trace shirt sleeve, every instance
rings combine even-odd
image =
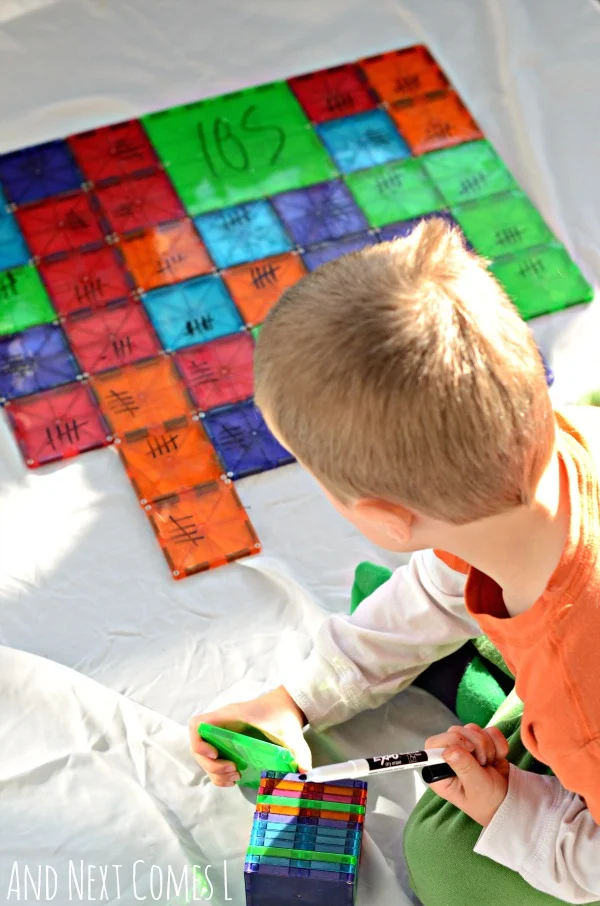
[[[352,616],[334,614],[325,620],[319,631],[311,655],[282,683],[314,729],[320,730],[345,721],[362,710],[375,708],[409,685],[426,667],[456,650],[468,640],[482,634],[479,625],[467,612],[464,599],[466,575],[443,561],[431,550],[414,553],[408,564],[396,570],[391,578],[360,604]]]
[[[564,788],[557,776],[533,774],[511,765],[507,796],[490,823],[482,832],[474,849],[475,853],[489,858],[520,874],[531,886],[562,901],[575,904],[597,903],[600,899],[600,829],[582,797]],[[596,773],[600,764],[596,759]]]

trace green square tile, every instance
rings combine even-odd
[[[346,176],[345,180],[355,199],[364,212],[371,226],[376,227],[407,219],[444,208],[443,200],[418,161],[413,158],[360,171]]]
[[[526,320],[563,309],[567,306],[589,301],[593,296],[593,290],[561,244],[555,244],[530,249],[520,254],[499,259],[492,264],[490,268]]]
[[[276,82],[248,90],[203,101],[196,104],[143,118],[144,125],[186,207],[193,216],[224,206],[228,206],[329,179],[337,174],[335,166],[286,83]]]
[[[495,258],[520,251],[526,248],[548,243],[554,240],[554,236],[537,210],[521,191],[514,191],[473,202],[467,205],[452,208],[451,212],[463,230],[467,238],[478,253],[491,258]]]
[[[481,140],[427,154],[421,158],[421,162],[448,205],[457,205],[498,193],[518,188],[512,175],[488,141]]]
[[[50,301],[37,269],[32,265],[27,265],[17,268],[0,271],[0,335],[5,335],[20,332],[30,327],[50,322],[56,319],[57,315]]]

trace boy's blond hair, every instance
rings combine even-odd
[[[555,424],[540,354],[528,328],[480,258],[466,249],[460,233],[437,217],[421,223],[408,237],[370,247],[323,265],[286,291],[266,320],[259,337],[255,359],[256,399],[281,440],[338,500],[372,498],[401,503],[431,517],[455,523],[469,522],[529,502],[554,446]]]

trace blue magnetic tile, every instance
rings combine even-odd
[[[368,229],[368,224],[364,215],[357,205],[347,186],[342,181],[332,181],[275,195],[271,200],[275,208],[297,245],[305,247]]]
[[[0,207],[0,270],[17,267],[27,263],[30,259],[30,254],[24,239],[14,217],[4,209]]]
[[[409,235],[422,220],[428,220],[434,217],[445,220],[449,225],[454,227],[459,228],[457,223],[453,216],[447,210],[442,210],[427,214],[421,217],[412,218],[408,220],[390,224],[380,229],[380,237],[381,241],[386,241],[398,238],[403,238]]]
[[[260,826],[263,822],[268,823],[275,822],[284,825],[309,825],[333,829],[337,828],[354,829],[358,830],[362,832],[364,825],[362,822],[351,821],[336,819],[328,819],[313,817],[259,812],[254,814],[254,819],[255,825]]]
[[[373,245],[377,244],[377,237],[369,233],[366,233],[345,239],[327,243],[310,249],[302,255],[305,265],[309,271],[313,270],[329,261],[333,260],[351,252]]]
[[[203,424],[216,449],[227,471],[228,476],[235,479],[275,468],[295,461],[291,454],[283,448],[270,432],[260,412],[252,402],[212,411],[203,418]]]
[[[293,246],[275,212],[267,200],[261,200],[228,208],[198,216],[194,221],[214,261],[220,269],[281,253],[290,250]]]
[[[69,149],[64,141],[54,141],[48,143],[27,148],[0,156],[0,182],[9,201],[17,205],[25,204],[75,189],[81,185],[83,179],[72,157]]]
[[[315,128],[343,174],[409,157],[411,153],[409,147],[401,136],[392,120],[385,111],[379,109],[323,123]]]
[[[289,824],[283,825],[277,822],[272,822],[254,822],[252,829],[252,833],[257,835],[272,834],[283,834],[288,835],[292,834],[313,839],[322,838],[326,838],[334,840],[354,840],[360,837],[360,831],[356,829],[319,827],[318,825],[313,825]],[[285,816],[288,817],[298,817],[296,816]]]
[[[51,325],[36,326],[16,335],[0,339],[0,397],[11,399],[48,389],[75,380],[79,372],[75,360],[70,352],[63,332],[59,327]]]
[[[218,275],[210,275],[148,292],[143,296],[143,303],[166,350],[178,349],[211,340],[240,331],[243,327],[243,321],[222,280]]]

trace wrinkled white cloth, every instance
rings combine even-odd
[[[231,858],[229,895],[235,906],[243,906],[241,868],[251,820],[251,805],[239,790],[220,792],[191,779],[185,725],[190,714],[259,693],[277,683],[285,666],[302,662],[325,614],[346,611],[354,567],[363,558],[395,566],[401,561],[373,548],[334,513],[299,467],[292,466],[237,483],[265,549],[260,557],[177,583],[173,581],[114,451],[105,449],[30,474],[25,470],[4,418],[0,416],[0,644],[0,896],[5,901],[13,866],[47,866],[60,874],[55,906],[71,903],[63,875],[70,859],[86,868],[123,863],[123,892],[119,897],[113,880],[107,902],[132,904],[132,866],[137,858],[163,869]],[[592,0],[488,0],[484,4],[466,0],[387,0],[375,6],[365,0],[306,0],[302,3],[189,0],[4,0],[0,5],[0,153],[162,108],[421,41],[428,44],[511,169],[591,280],[600,269],[597,150],[600,14]],[[370,783],[369,825],[358,905],[401,906],[411,898],[400,851],[403,826],[424,785],[415,774]],[[314,739],[316,761],[419,747],[425,738],[453,723],[452,714],[420,689],[408,689],[378,711],[368,712]],[[556,404],[576,399],[596,378],[600,309],[597,303],[540,320],[533,328],[557,375]],[[139,892],[151,898],[149,873],[141,871]],[[146,735],[159,742],[164,752],[143,742]],[[90,891],[100,901],[101,880]]]

